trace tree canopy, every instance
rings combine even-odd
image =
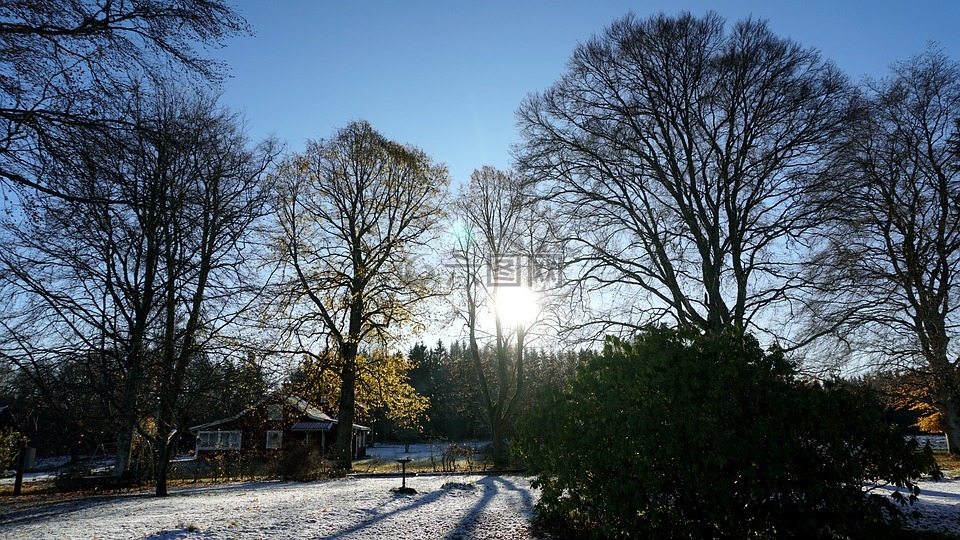
[[[791,292],[802,285],[803,241],[817,223],[802,202],[829,170],[830,158],[839,146],[839,136],[857,110],[855,92],[842,73],[818,53],[772,33],[765,22],[747,18],[729,27],[715,12],[699,17],[685,13],[639,19],[631,14],[613,23],[601,34],[575,48],[566,72],[546,91],[531,95],[517,112],[523,141],[517,152],[521,171],[539,183],[542,194],[556,206],[576,285],[582,290],[607,293],[612,308],[589,316],[601,329],[638,328],[651,321],[671,321],[716,331],[730,324],[770,331],[757,317],[769,317],[792,299]]]
[[[224,65],[199,53],[198,48],[221,45],[228,37],[250,32],[247,22],[222,0],[150,0],[128,1],[98,0],[10,0],[0,6],[0,178],[13,187],[26,187],[62,197],[82,197],[59,185],[57,176],[48,174],[47,165],[54,157],[68,159],[74,150],[71,142],[79,131],[85,137],[110,139],[135,124],[113,101],[153,87],[174,73],[193,77],[196,83],[223,78]]]

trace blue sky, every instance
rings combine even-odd
[[[543,90],[560,76],[574,47],[631,10],[641,18],[660,11],[670,14],[686,9],[698,15],[714,9],[730,22],[751,15],[768,20],[774,32],[818,49],[857,81],[864,76],[883,76],[891,63],[923,51],[928,41],[936,41],[953,58],[960,61],[960,2],[950,1],[739,1],[718,2],[620,1],[402,1],[235,0],[231,2],[249,21],[257,35],[230,40],[226,48],[212,53],[229,64],[231,77],[223,86],[223,103],[245,114],[253,138],[275,134],[294,151],[303,149],[305,140],[327,137],[351,120],[365,119],[392,140],[417,145],[438,161],[448,163],[455,183],[465,181],[473,170],[485,165],[510,167],[510,145],[519,142],[513,114],[527,93]]]

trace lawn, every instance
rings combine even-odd
[[[400,446],[377,447],[369,459],[358,463],[358,477],[303,483],[276,481],[260,481],[184,484],[172,489],[169,498],[157,499],[148,490],[126,494],[104,495],[61,495],[30,488],[23,497],[0,496],[0,538],[110,539],[145,538],[153,539],[290,538],[386,539],[485,538],[520,539],[534,538],[529,522],[539,494],[524,476],[470,472],[446,475],[431,474],[443,450],[417,445],[408,453]],[[921,481],[920,518],[907,523],[912,529],[960,535],[960,466],[941,455],[941,466],[947,469],[944,481]],[[419,471],[408,476],[407,485],[417,490],[415,495],[398,495],[390,490],[400,486],[400,477],[365,476],[373,472],[396,472],[399,468],[394,459],[412,458],[409,470]],[[460,460],[455,466],[461,471],[471,466],[483,468],[482,460]]]
[[[400,485],[400,478],[352,478],[303,483],[273,481],[214,485],[174,489],[168,498],[155,498],[146,493],[92,497],[40,495],[0,499],[0,538],[60,539],[197,538],[209,539],[244,538],[376,538],[380,539],[483,538],[523,539],[531,537],[529,522],[537,496],[526,478],[511,476],[456,475],[409,478],[406,484],[419,492],[412,495],[397,495],[390,490]]]

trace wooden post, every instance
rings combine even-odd
[[[23,478],[26,461],[26,440],[21,440],[19,444],[19,451],[17,460],[16,475],[14,487],[14,496],[21,495]]]

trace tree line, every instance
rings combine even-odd
[[[49,404],[63,429],[115,438],[118,472],[127,468],[135,440],[147,441],[154,455],[158,495],[165,494],[168,462],[200,401],[211,398],[211,411],[239,402],[280,381],[330,401],[342,426],[355,423],[359,404],[380,403],[370,419],[389,419],[395,429],[422,427],[443,435],[490,434],[495,462],[505,464],[518,417],[544,385],[564,386],[591,354],[561,353],[609,334],[630,336],[655,324],[689,327],[713,337],[735,328],[754,333],[812,367],[857,364],[908,374],[927,390],[913,393],[939,412],[951,452],[960,452],[960,378],[955,334],[960,242],[960,68],[935,47],[893,67],[887,77],[856,84],[815,50],[775,35],[763,21],[748,19],[729,26],[719,15],[626,16],[577,48],[556,83],[524,100],[517,112],[521,136],[514,171],[482,166],[454,192],[446,167],[413,145],[393,141],[360,120],[288,154],[276,140],[249,141],[240,118],[220,105],[211,86],[222,71],[194,49],[249,30],[244,20],[219,0],[125,2],[15,2],[0,19],[1,165],[5,202],[0,259],[0,355],[7,382]],[[417,345],[409,355],[390,354],[411,337],[442,326],[462,329],[462,343],[431,349]],[[510,321],[508,299],[533,288],[536,308],[523,322]],[[344,429],[334,448],[338,466],[350,469],[350,431]],[[252,392],[212,401],[217,390],[235,393],[235,379]],[[264,372],[287,366],[272,382]],[[70,393],[68,383],[93,392]]]

